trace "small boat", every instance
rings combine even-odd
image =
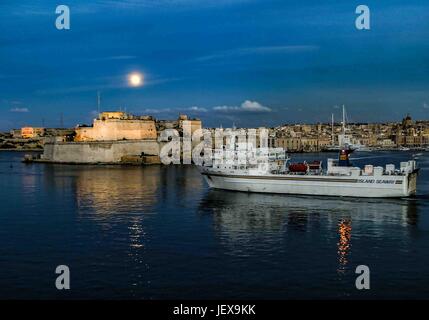
[[[329,145],[322,148],[322,150],[326,152],[336,152],[340,151],[341,147],[338,145]]]
[[[372,152],[373,150],[372,148],[362,145],[358,147],[353,151],[358,152]]]

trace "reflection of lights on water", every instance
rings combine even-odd
[[[342,272],[344,271],[344,267],[346,266],[348,262],[347,257],[350,250],[351,244],[350,245],[351,233],[351,221],[349,220],[342,220],[339,224],[338,232],[339,234],[338,250],[340,269],[337,271]]]
[[[132,225],[128,227],[130,234],[130,246],[133,248],[142,248],[144,247],[143,240],[144,242],[145,233],[142,227],[141,222],[138,218]]]
[[[128,252],[128,257],[133,261],[132,263],[136,266],[132,271],[133,282],[131,284],[131,293],[136,296],[138,288],[150,286],[150,281],[147,280],[145,276],[146,272],[151,268],[144,258],[146,235],[143,226],[143,220],[141,215],[132,219],[131,223],[128,227],[129,232],[130,248]]]

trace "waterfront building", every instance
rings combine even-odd
[[[194,118],[192,119],[187,116],[188,115],[180,114],[177,120],[156,120],[156,128],[158,132],[158,133],[166,129],[176,129],[181,135],[183,132],[183,125],[186,120],[189,125],[191,125],[191,133],[193,133],[197,130],[202,128],[202,122],[200,119]]]
[[[401,124],[397,124],[394,131],[393,138],[397,146],[414,147],[421,147],[429,145],[429,133],[428,135],[429,128],[429,124],[427,121],[415,122],[412,119],[409,115],[402,120]]]
[[[347,136],[355,145],[362,145],[374,148],[386,148],[391,149],[403,146],[415,148],[418,147],[427,147],[429,144],[429,121],[414,121],[409,114],[401,122],[377,123],[347,123]],[[314,125],[304,124],[288,124],[277,127],[273,129],[275,134],[273,138],[275,146],[285,148],[292,152],[296,152],[319,151],[330,145],[339,145],[343,140],[341,123],[319,123]]]
[[[30,139],[42,137],[45,135],[46,130],[45,128],[35,127],[23,127],[20,129],[15,129],[11,130],[11,134],[14,139]]]

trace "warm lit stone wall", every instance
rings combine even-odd
[[[187,120],[191,125],[191,133],[193,133],[198,129],[202,129],[202,122],[199,120]],[[180,127],[183,127],[183,121],[180,122]]]
[[[76,134],[75,141],[79,142],[92,141],[108,141],[131,140],[152,140],[157,138],[157,132],[154,120],[136,120],[109,119],[103,120],[95,119],[92,127],[80,127],[76,129]]]
[[[147,155],[159,155],[160,145],[156,140],[127,140],[125,141],[119,141],[79,142],[50,142],[45,144],[44,152],[42,156],[42,160],[61,163],[120,163],[123,156],[127,156],[134,155],[139,156],[143,153]]]

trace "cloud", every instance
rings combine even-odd
[[[22,4],[18,6],[14,5],[11,13],[14,15],[18,15],[23,16],[21,15],[42,16],[55,16],[55,11],[56,5],[51,6],[47,4],[42,4],[39,3],[35,4]],[[72,6],[68,6],[70,7],[71,14],[90,14],[96,12],[97,6],[92,4],[76,4]]]
[[[148,108],[143,110],[143,113],[151,115],[150,114],[168,113],[175,111],[173,110],[175,109],[167,108]]]
[[[95,3],[97,3],[104,6],[113,7],[124,9],[149,8],[168,8],[183,9],[187,7],[199,7],[203,6],[208,7],[214,7],[232,5],[242,3],[250,0],[203,0],[205,1],[197,0],[100,0]]]
[[[61,88],[45,89],[34,91],[38,95],[54,95],[75,93],[103,91],[109,89],[120,89],[129,88],[129,85],[127,81],[127,76],[125,73],[124,75],[114,76],[109,76],[91,80],[99,84],[94,84],[78,86],[65,87]],[[144,73],[145,77],[145,81],[142,88],[155,85],[184,80],[186,78],[153,78]]]
[[[206,108],[195,106],[190,107],[185,109],[187,111],[198,112],[202,112],[204,113],[208,111]]]
[[[181,108],[147,108],[142,111],[146,114],[152,114],[171,113],[178,113],[176,114],[189,112],[198,113],[204,113],[208,112],[208,109],[201,107],[195,106],[191,106],[193,107]]]
[[[22,108],[17,107],[10,109],[10,112],[23,113],[29,112],[29,109],[24,107]]]
[[[266,46],[245,48],[241,48],[224,51],[219,52],[214,54],[200,57],[195,60],[202,62],[206,61],[215,60],[226,58],[232,58],[241,57],[247,55],[272,54],[298,53],[303,52],[308,52],[318,50],[319,48],[318,46],[308,45],[288,45],[286,46]]]
[[[425,109],[429,109],[429,105],[425,102],[423,104],[423,108]]]
[[[273,110],[268,107],[262,105],[258,102],[254,101],[246,100],[239,106],[217,106],[212,109],[216,111],[227,112],[242,112],[259,113],[270,112]]]
[[[181,10],[205,8],[212,8],[236,5],[250,0],[177,0],[94,0],[90,2],[76,4],[70,7],[72,14],[93,14],[105,10],[147,10],[152,9],[165,10],[169,9],[174,10]],[[17,15],[47,16],[55,14],[55,10],[51,7],[45,4],[22,4],[19,6],[12,7],[13,9],[12,14]]]
[[[119,60],[117,61],[126,60],[130,60],[135,59],[138,57],[134,55],[118,55],[116,56],[112,56],[95,58],[87,59],[86,61],[92,62],[103,61],[114,61]]]

